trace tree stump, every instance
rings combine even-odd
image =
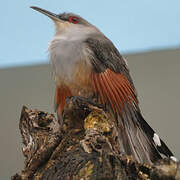
[[[114,180],[118,179],[127,180],[133,180],[137,179],[142,180],[160,180],[158,179],[169,180],[180,179],[180,163],[172,161],[171,159],[163,159],[152,165],[144,164],[140,164],[128,156],[118,151],[117,146],[117,131],[113,121],[108,113],[104,111],[101,107],[87,101],[81,98],[73,97],[68,99],[63,114],[63,122],[58,122],[54,115],[37,110],[29,110],[25,105],[22,109],[19,127],[22,135],[22,149],[25,159],[25,166],[21,173],[22,174],[16,174],[10,179],[15,180],[91,180],[101,179],[104,180]]]

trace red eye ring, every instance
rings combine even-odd
[[[69,22],[76,24],[79,23],[79,18],[78,18],[74,16],[70,16],[69,18]]]

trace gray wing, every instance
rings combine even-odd
[[[102,37],[98,37],[88,38],[85,42],[88,48],[93,53],[90,57],[91,62],[94,71],[93,76],[93,83],[95,88],[95,92],[99,94],[101,98],[103,104],[108,104],[110,108],[114,113],[119,129],[119,133],[120,147],[121,151],[131,155],[139,162],[147,162],[151,163],[161,158],[161,153],[168,157],[174,156],[169,149],[165,144],[148,124],[142,116],[138,106],[138,102],[135,88],[126,63],[123,58],[110,40],[103,36]]]
[[[93,52],[96,58],[91,60],[93,60],[93,62],[92,63],[95,71],[101,73],[99,72],[103,72],[108,68],[109,68],[115,72],[124,74],[131,83],[133,84],[133,82],[131,76],[130,76],[128,67],[126,62],[117,49],[110,40],[103,36],[102,38],[96,37],[92,38],[88,38],[85,43],[89,45],[88,46]]]

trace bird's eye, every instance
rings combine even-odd
[[[78,18],[74,16],[70,16],[69,18],[69,22],[76,24],[80,21],[79,20]]]

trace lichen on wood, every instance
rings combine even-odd
[[[67,102],[63,114],[63,121],[60,123],[54,116],[54,115],[37,110],[30,110],[24,106],[21,113],[20,124],[19,125],[22,137],[22,149],[25,159],[25,164],[24,168],[20,174],[16,174],[10,179],[15,180],[72,180],[88,180],[105,179],[109,180],[114,179],[130,180],[137,179],[147,180],[152,179],[158,180],[159,179],[180,179],[180,163],[167,159],[163,159],[151,166],[147,164],[139,164],[129,156],[125,155],[118,151],[117,140],[117,130],[112,117],[99,106],[90,102],[86,99],[77,97],[71,97]]]

